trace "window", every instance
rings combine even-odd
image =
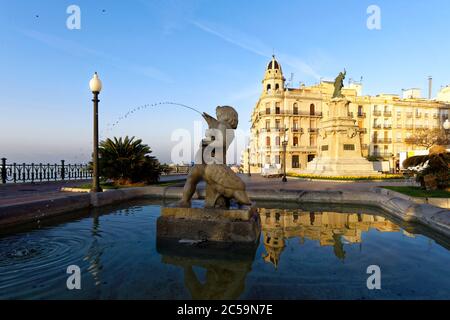
[[[295,136],[293,139],[293,146],[297,147],[298,145],[298,137]]]
[[[271,84],[268,84],[267,87],[267,91],[270,92],[271,90]]]
[[[279,89],[279,84],[277,84],[279,83],[275,84],[275,90],[278,91]]]
[[[315,156],[316,155],[308,155],[308,162],[310,162],[314,160]]]
[[[265,158],[265,162],[266,164],[270,164],[271,160],[270,162],[270,156],[266,156]]]
[[[315,147],[316,145],[316,137],[315,135],[311,135],[310,138],[310,145],[311,147]]]
[[[300,168],[299,156],[297,155],[293,155],[292,158],[292,168],[298,169],[299,168]]]
[[[364,106],[360,105],[358,107],[358,116],[362,116],[363,114],[363,107]]]
[[[316,105],[312,104],[310,106],[310,115],[315,115],[315,106]]]
[[[294,103],[293,108],[293,113],[294,115],[298,115],[298,104],[296,103]]]
[[[280,156],[279,155],[275,155],[275,164],[280,164]]]
[[[265,128],[268,130],[270,130],[270,120],[266,120]]]
[[[278,136],[275,137],[275,142],[276,146],[280,146],[280,137]]]
[[[353,144],[344,144],[344,150],[347,151],[354,151],[355,149],[355,145]]]
[[[278,101],[275,106],[275,112],[276,114],[280,114],[280,104]]]
[[[266,114],[270,114],[271,113],[270,110],[270,104],[268,103],[265,104]]]
[[[270,147],[270,141],[271,143],[270,138],[268,135],[266,138],[266,146],[269,147]]]
[[[276,129],[280,129],[281,128],[281,124],[280,126],[281,123],[280,120],[277,119],[275,122],[275,127]]]

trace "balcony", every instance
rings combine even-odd
[[[416,113],[415,117],[417,118],[421,118],[422,117],[422,113]]]
[[[367,128],[359,128],[359,132],[363,134],[367,134],[367,130],[368,132]]]
[[[366,113],[358,113],[357,117],[358,115],[358,118],[366,118]]]
[[[373,138],[373,143],[384,144],[390,144],[392,143],[392,139],[390,138]]]
[[[291,146],[287,149],[289,150],[296,151],[311,152],[315,152],[317,151],[317,147],[315,146],[302,146],[296,145],[298,146]]]
[[[382,125],[380,124],[373,124],[373,128],[376,129],[381,129]]]
[[[390,111],[384,111],[384,116],[387,117],[392,117],[392,112]]]
[[[293,127],[292,132],[297,133],[303,133],[303,131],[304,133],[303,128],[294,128]]]
[[[310,133],[317,133],[318,132],[318,128],[309,128],[308,131]]]
[[[259,116],[277,116],[281,115],[290,116],[294,116],[313,117],[320,117],[322,116],[322,112],[316,112],[312,114],[310,112],[304,111],[300,111],[296,112],[289,110],[272,110],[269,112],[265,111],[261,111],[259,112]]]
[[[373,112],[373,116],[381,116],[381,111],[375,110]]]
[[[383,125],[384,129],[392,129],[392,124],[385,124]]]
[[[392,157],[393,155],[392,153],[388,152],[374,152],[372,155],[376,157],[387,158]]]

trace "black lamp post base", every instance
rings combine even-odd
[[[287,182],[287,178],[285,177],[283,177],[282,182]]]

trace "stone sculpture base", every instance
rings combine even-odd
[[[349,176],[353,177],[370,176],[381,176],[381,174],[373,169],[373,164],[365,159],[366,158],[361,157],[360,159],[340,159],[318,158],[315,159],[308,164],[308,168],[304,172],[305,174],[309,174],[325,176]]]
[[[329,104],[329,113],[324,115],[319,124],[318,145],[318,155],[314,160],[308,163],[306,170],[301,173],[325,176],[380,176],[381,174],[373,169],[373,164],[363,157],[361,147],[360,129],[353,118],[349,114],[349,107],[350,101],[343,97],[332,99]]]
[[[169,207],[162,207],[161,214],[157,221],[157,238],[163,239],[182,240],[234,243],[255,243],[259,240],[260,232],[260,223],[256,208],[247,207],[243,209],[218,209]]]

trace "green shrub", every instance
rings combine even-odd
[[[100,142],[99,153],[100,177],[107,179],[112,179],[114,183],[122,185],[127,184],[144,182],[150,184],[158,181],[161,173],[161,168],[158,160],[154,157],[149,155],[152,151],[148,145],[142,143],[142,139],[129,138],[127,135],[124,139],[120,138],[107,139]]]

